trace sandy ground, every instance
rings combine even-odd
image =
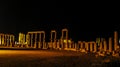
[[[116,58],[108,57],[95,57],[94,54],[87,54],[79,52],[69,51],[61,51],[45,50],[0,50],[0,67],[118,67],[120,66],[119,63],[120,63],[117,59],[116,61]],[[108,62],[106,63],[102,61],[107,60]]]

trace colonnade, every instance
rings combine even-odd
[[[60,39],[57,39],[57,32],[55,30],[51,30],[50,35],[50,41],[47,46],[47,43],[46,45],[45,38],[45,31],[36,31],[28,32],[26,36],[27,47],[36,48],[38,48],[45,49],[49,47],[50,48],[58,49],[58,48],[66,50],[73,49],[79,50],[82,49],[86,49],[84,50],[92,52],[103,51],[107,51],[112,52],[113,50],[117,50],[118,47],[119,49],[118,44],[118,34],[115,30],[114,34],[114,38],[112,42],[112,37],[109,37],[108,41],[103,38],[100,40],[99,38],[98,41],[94,42],[95,41],[84,42],[86,41],[78,41],[78,43],[74,43],[73,41],[69,39],[68,34],[68,29],[64,28],[61,32],[62,32],[61,37]],[[6,46],[11,47],[15,45],[13,45],[14,43],[14,37],[15,39],[14,35],[8,34],[4,34],[0,33],[0,46]]]
[[[26,40],[29,45],[29,47],[40,48],[44,48],[42,49],[46,48],[45,37],[45,31],[36,31],[32,32],[28,32],[27,35],[26,39],[28,40]],[[42,38],[42,36],[43,36],[43,37]]]
[[[14,35],[8,34],[0,34],[0,46],[7,46],[12,47],[14,43],[14,37],[15,39]]]
[[[84,50],[92,52],[103,51],[107,51],[112,52],[112,39],[111,36],[108,40],[108,45],[107,42],[104,38],[101,42],[100,40],[100,44],[97,45],[97,43],[93,41],[89,42],[84,42],[86,41],[81,42],[83,41],[78,41],[78,48],[81,49],[86,49]],[[114,46],[114,48],[115,48],[115,47]]]
[[[92,42],[87,42],[83,41],[82,43],[82,41],[78,41],[78,46],[77,46],[79,50],[81,49],[85,49],[86,51],[95,52],[97,51],[97,47],[96,42],[90,41]]]

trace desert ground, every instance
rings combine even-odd
[[[69,51],[59,50],[61,51],[57,50],[0,50],[0,67],[119,67],[120,65],[120,60],[119,62],[120,58],[119,57],[115,58],[117,57],[108,56],[104,57],[97,57],[93,54],[92,53],[88,53],[88,54],[75,51]]]

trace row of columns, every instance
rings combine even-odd
[[[14,35],[6,34],[0,34],[0,45],[3,46],[8,46],[12,47],[14,43]]]
[[[26,39],[27,43],[31,46],[29,47],[33,47],[36,48],[38,45],[38,48],[43,48],[41,47],[46,48],[45,41],[45,32],[43,31],[36,31],[34,32],[28,32],[26,36]],[[43,33],[43,37],[42,39],[42,35]],[[36,36],[33,36],[34,35]],[[38,38],[38,36],[39,36],[39,37]],[[43,40],[43,41],[42,42],[42,40]],[[34,43],[34,46],[33,45]]]
[[[99,44],[98,46],[96,42],[85,42],[83,41],[82,43],[81,41],[78,41],[78,46],[80,49],[86,49],[87,51],[89,50],[89,51],[91,51],[91,52],[96,52],[97,50],[99,51],[109,51],[109,52],[112,52],[112,37],[111,37],[108,39],[108,45],[105,39],[102,40]],[[114,46],[114,48],[117,48]],[[99,50],[98,50],[99,49]]]
[[[86,51],[94,52],[98,51],[97,50],[96,42],[86,42],[82,41],[84,42],[78,41],[78,47],[77,45],[78,49],[86,49]]]
[[[56,36],[57,38],[57,32],[55,30],[51,30],[50,39],[50,43],[48,44],[49,46],[49,48],[53,48],[57,49],[58,47],[62,49],[64,49],[68,47],[68,31],[65,27],[65,29],[62,29],[62,35],[59,41],[57,42]],[[64,41],[65,41],[65,42],[64,43]]]

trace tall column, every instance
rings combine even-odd
[[[93,43],[92,42],[88,43],[90,44],[90,49],[91,53],[93,50],[92,45],[93,47]]]
[[[88,46],[88,42],[85,42],[85,47],[87,51],[89,50]]]
[[[97,45],[94,41],[94,52],[97,52]]]
[[[114,33],[114,50],[117,50],[118,40],[118,34],[116,30]]]
[[[57,45],[57,49],[61,48],[60,47],[60,43],[58,39]]]
[[[69,48],[71,48],[72,42],[69,42]],[[78,43],[78,45],[79,45],[79,44]]]
[[[30,47],[27,45],[30,45],[30,35],[28,33],[26,36],[27,47]]]
[[[55,30],[51,30],[51,39],[50,37],[51,45],[50,43],[51,48],[57,48],[55,47],[56,45],[56,31]],[[54,33],[54,37],[53,39],[53,35]],[[53,42],[54,42],[54,43],[53,44]]]
[[[8,46],[6,45],[7,43],[6,44],[7,38],[7,37],[6,34],[4,40],[5,46]]]
[[[81,49],[83,49],[83,43],[82,42],[80,43]]]
[[[33,33],[31,33],[31,48],[33,44]]]
[[[7,35],[7,45],[9,48],[9,35]]]
[[[55,30],[54,34],[55,32],[54,42],[55,48],[57,48],[57,44],[56,39],[57,34]]]
[[[110,36],[109,41],[109,52],[112,52],[112,38]]]
[[[41,33],[39,33],[39,43],[38,48],[41,48]]]
[[[46,48],[45,39],[45,31],[43,34],[44,38],[43,36],[43,48]]]
[[[15,36],[13,36],[13,44],[15,44]]]
[[[100,51],[104,50],[103,49],[103,44],[104,43],[100,42]]]
[[[68,30],[66,30],[66,48],[68,48]]]
[[[36,48],[37,42],[37,32],[35,35],[35,39],[34,48]]]
[[[12,46],[12,36],[10,34],[10,42],[9,43],[11,48]]]
[[[104,45],[104,51],[108,50],[107,49],[107,44],[105,40],[103,41]]]
[[[12,35],[11,38],[11,43],[13,47],[14,45],[14,35]]]
[[[4,33],[2,36],[2,45],[4,45]]]

